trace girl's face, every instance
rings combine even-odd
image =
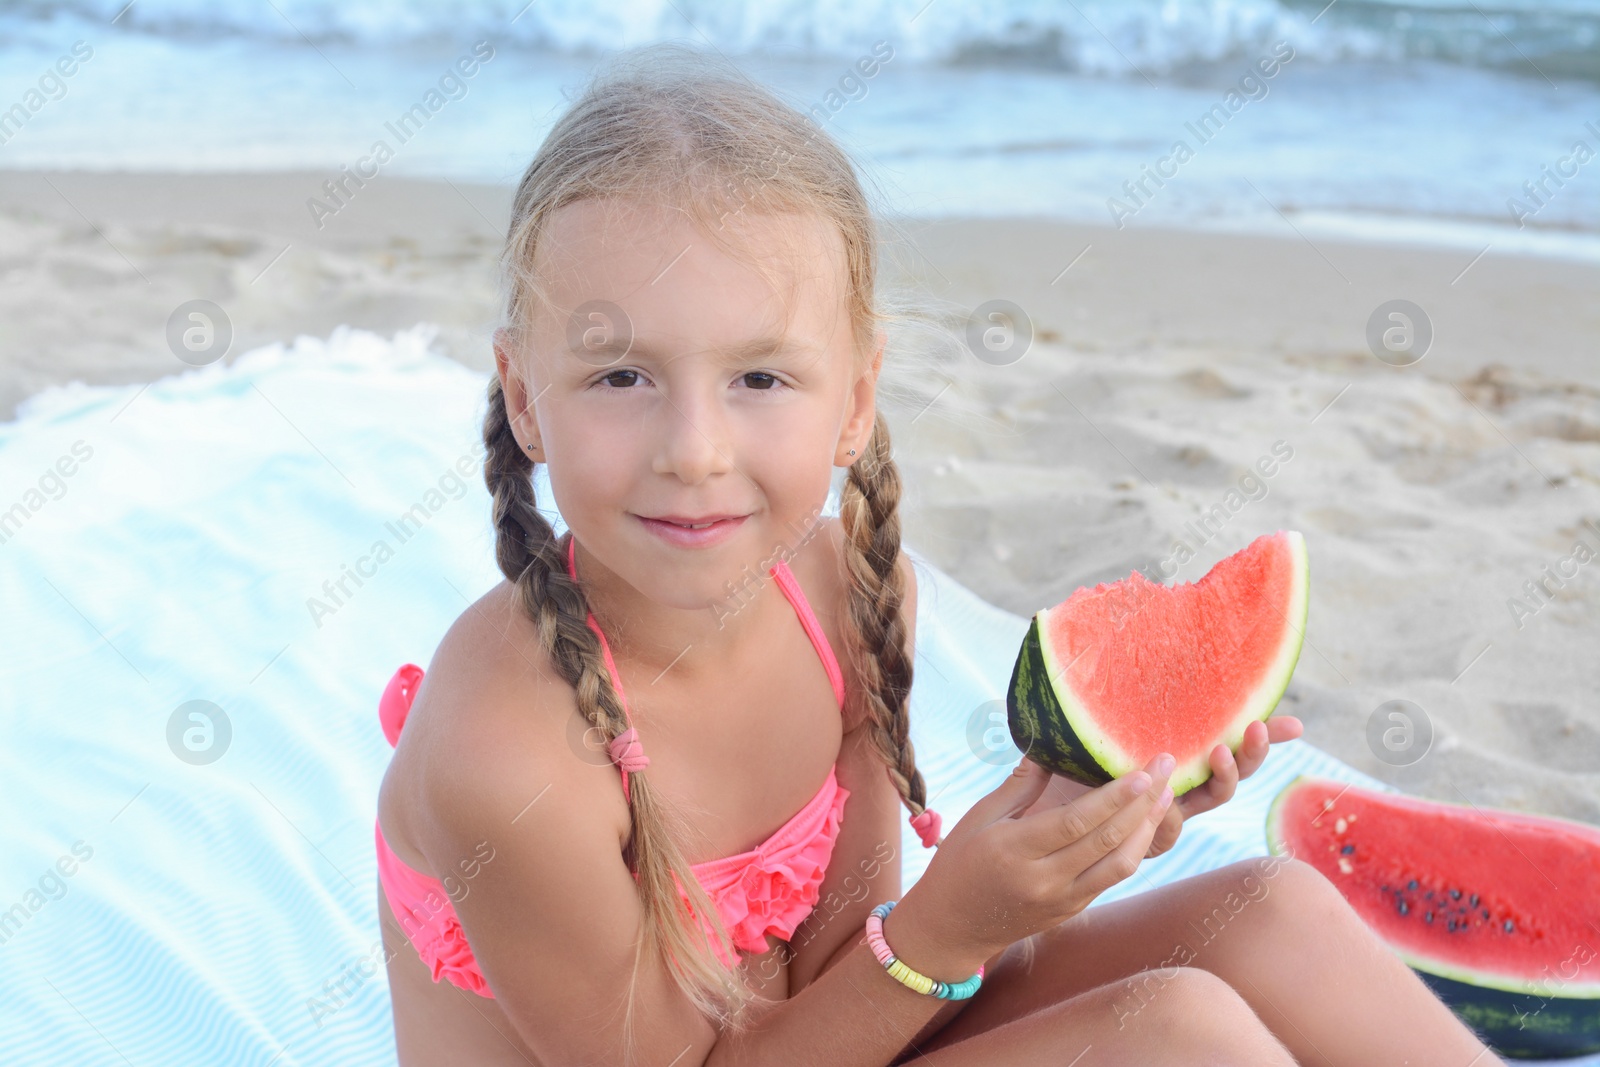
[[[781,549],[797,552],[825,502],[833,469],[860,458],[872,429],[874,389],[883,347],[881,333],[872,359],[857,373],[847,303],[844,241],[836,226],[819,216],[742,214],[726,218],[741,254],[732,255],[679,213],[641,202],[589,200],[556,211],[547,224],[536,265],[550,304],[537,315],[526,349],[514,352],[504,331],[496,334],[497,361],[513,429],[528,456],[546,463],[557,505],[581,544],[580,572],[589,556],[654,602],[683,609],[702,609],[730,599],[730,590],[774,564]],[[735,516],[707,543],[647,520]]]

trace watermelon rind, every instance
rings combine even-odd
[[[1057,690],[1049,681],[1048,660],[1040,636],[1040,625],[1047,612],[1041,611],[1031,620],[1007,690],[1008,721],[1013,740],[1022,753],[1055,773],[1090,786],[1101,785],[1114,777],[1106,767],[1116,761],[1105,754],[1103,735],[1087,726],[1083,709],[1072,704],[1063,705]],[[1090,751],[1079,739],[1084,737],[1101,738],[1101,752]],[[1037,709],[1054,707],[1059,710],[1048,716],[1040,716]],[[1066,729],[1054,728],[1058,725],[1068,725]]]
[[[1546,1059],[1583,1055],[1600,1051],[1600,982],[1561,982],[1559,995],[1551,995],[1550,987],[1522,979],[1474,969],[1418,954],[1380,937],[1381,942],[1419,976],[1497,1054],[1512,1058]],[[1283,823],[1288,800],[1299,787],[1339,787],[1348,784],[1328,777],[1300,774],[1285,784],[1271,801],[1264,824],[1268,853],[1280,856],[1292,855]],[[1538,819],[1592,833],[1595,828],[1589,824],[1541,813]],[[1404,797],[1400,790],[1368,788],[1369,792],[1387,792]]]
[[[1093,787],[1141,768],[1146,760],[1116,744],[1094,720],[1075,693],[1064,665],[1041,634],[1049,632],[1050,607],[1033,615],[1006,692],[1012,739],[1027,756],[1056,773]],[[1274,661],[1217,739],[1237,752],[1250,722],[1269,718],[1283,697],[1297,663],[1304,637],[1309,605],[1309,559],[1303,535],[1296,531],[1283,531],[1291,553],[1294,577],[1285,609],[1288,624]],[[1206,751],[1180,761],[1169,779],[1175,797],[1179,796],[1212,777],[1208,756],[1214,742]]]

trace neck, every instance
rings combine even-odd
[[[748,566],[730,582],[733,590],[706,606],[685,609],[651,599],[589,552],[580,541],[575,549],[575,565],[589,606],[617,663],[627,662],[652,682],[669,678],[681,682],[714,665],[742,659],[761,634],[773,632],[762,621],[766,613],[789,604],[770,571]],[[811,538],[789,557],[791,564],[814,548],[808,541],[821,541],[825,538]]]

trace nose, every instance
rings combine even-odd
[[[706,383],[685,384],[677,383],[670,393],[663,387],[662,394],[667,401],[660,409],[660,423],[656,428],[657,445],[653,465],[654,473],[674,476],[686,484],[697,484],[713,476],[737,469],[732,459],[734,448],[731,420],[723,399],[714,387]]]

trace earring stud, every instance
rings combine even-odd
[[[852,456],[856,454],[856,450],[854,449],[850,449],[848,454]]]

